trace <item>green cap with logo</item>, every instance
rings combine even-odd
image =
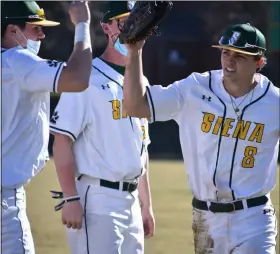
[[[43,26],[56,26],[60,24],[61,23],[52,21],[46,19],[44,11],[35,1],[1,1],[1,22],[5,24],[22,24],[26,23]]]
[[[104,16],[102,20],[103,23],[108,23],[110,20],[123,18],[124,17],[128,17],[136,1],[111,1],[106,5],[105,9],[105,13]]]
[[[248,23],[246,24],[239,24],[233,25],[229,27],[219,41],[219,45],[213,45],[213,47],[218,48],[226,49],[244,54],[251,55],[264,55],[266,48],[266,40],[263,34],[256,28]]]

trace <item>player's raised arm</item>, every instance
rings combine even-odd
[[[88,87],[89,79],[91,71],[92,56],[92,52],[90,32],[90,23],[91,17],[90,12],[87,1],[82,2],[74,2],[70,5],[69,12],[72,23],[75,25],[75,43],[73,51],[67,63],[67,67],[64,67],[62,71],[58,81],[57,92],[62,92],[66,91],[71,92],[82,91]]]
[[[194,83],[193,77],[191,76],[183,80],[178,81],[167,87],[163,87],[160,85],[149,86],[146,81],[143,75],[142,58],[142,48],[145,42],[141,41],[135,44],[126,45],[128,49],[128,54],[126,63],[126,67],[124,79],[124,107],[128,115],[135,117],[143,117],[150,118],[150,122],[159,121],[167,121],[175,118],[180,111],[184,103],[186,95],[187,95],[188,83]]]
[[[150,111],[148,102],[146,96],[146,87],[144,81],[143,69],[142,64],[142,48],[145,42],[141,41],[133,45],[125,45],[128,49],[128,53],[126,61],[126,67],[124,79],[124,107],[128,115],[140,117],[146,117],[146,118],[150,117]]]
[[[91,69],[92,55],[90,32],[90,11],[87,2],[75,2],[70,4],[69,11],[70,17],[72,22],[75,26],[74,46],[73,51],[67,63],[41,58],[37,55],[40,49],[41,42],[45,37],[43,30],[44,27],[54,27],[59,25],[60,23],[53,21],[47,20],[43,9],[39,7],[37,3],[33,1],[7,1],[1,2],[1,6],[3,14],[1,28],[2,26],[1,46],[2,66],[5,71],[9,71],[9,75],[4,75],[2,79],[14,82],[22,90],[29,92],[77,92],[85,90],[88,86]]]

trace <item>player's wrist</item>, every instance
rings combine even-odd
[[[150,201],[146,202],[140,201],[141,210],[142,209],[152,209],[152,205]]]
[[[63,198],[70,198],[76,196],[78,196],[78,194],[76,190],[75,189],[73,190],[63,191]]]
[[[75,44],[79,42],[83,42],[84,43],[91,48],[91,43],[90,28],[90,24],[87,22],[79,22],[75,27],[75,31],[74,42]]]
[[[62,209],[63,205],[67,204],[65,203],[75,202],[80,200],[80,196],[78,195],[74,196],[73,196],[65,198],[62,199],[60,203],[55,206],[55,211],[58,211]]]

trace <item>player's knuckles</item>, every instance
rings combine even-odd
[[[71,227],[74,229],[77,229],[77,223],[71,223]]]
[[[72,224],[71,223],[67,223],[66,226],[67,228],[71,228],[72,226]]]

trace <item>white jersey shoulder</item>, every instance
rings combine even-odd
[[[147,96],[150,108],[150,113],[151,115],[150,122],[159,121],[165,121],[173,119],[176,119],[183,108],[186,107],[187,103],[190,102],[190,96],[192,91],[196,91],[203,89],[209,89],[209,84],[210,76],[209,72],[200,73],[196,72],[192,72],[189,76],[185,78],[175,82],[166,87],[159,85],[153,85],[147,87]],[[214,75],[218,75],[219,72],[215,72]]]
[[[261,85],[264,86],[267,82],[267,84],[271,84],[270,85],[268,92],[271,97],[275,100],[278,100],[279,102],[280,92],[280,88],[275,86],[266,76],[262,75],[261,74],[262,79],[261,77]]]
[[[62,62],[55,61],[53,60],[43,59],[33,54],[26,49],[15,47],[7,50],[3,50],[1,55],[2,59],[2,71],[4,75],[8,74],[10,79],[11,77],[15,83],[20,89],[25,90],[29,92],[57,92],[57,87],[58,79],[61,71],[66,64]]]

